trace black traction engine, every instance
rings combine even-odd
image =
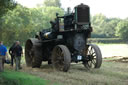
[[[31,38],[26,41],[25,48],[25,57],[27,66],[36,67],[40,67],[42,63],[42,61],[48,61],[48,64],[52,64],[55,69],[66,72],[69,70],[71,61],[72,62],[76,62],[74,63],[82,62],[82,63],[85,67],[89,69],[92,68],[100,68],[100,67],[102,63],[102,57],[101,52],[98,46],[94,44],[89,44],[88,45],[87,40],[91,35],[92,29],[90,19],[90,11],[89,6],[82,4],[80,4],[74,8],[74,12],[73,13],[69,13],[69,12],[63,16],[59,16],[58,12],[57,14],[56,12],[56,17],[54,21],[50,21],[51,27],[50,29],[45,29],[35,35],[35,38]]]

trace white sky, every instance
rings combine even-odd
[[[83,3],[89,5],[90,7],[91,14],[94,15],[100,13],[101,13],[107,16],[108,17],[118,17],[123,19],[127,17],[128,17],[128,10],[127,12],[128,8],[128,0],[61,0],[62,6],[62,7],[66,9],[67,7],[71,7],[72,8],[77,5],[81,3]],[[14,0],[21,4],[25,6],[30,8],[35,7],[36,7],[37,4],[42,4],[44,0]]]

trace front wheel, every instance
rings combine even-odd
[[[92,68],[100,68],[102,63],[102,55],[100,50],[98,46],[94,44],[88,44],[85,51],[84,50],[84,54],[87,54],[84,56],[86,56],[84,61],[83,62],[84,66],[89,69]]]
[[[56,48],[53,49],[52,56],[52,61],[54,68],[60,71],[68,72],[67,71],[69,70],[71,61],[71,56],[70,52],[66,46],[62,45],[58,45],[54,47]]]

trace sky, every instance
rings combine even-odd
[[[71,7],[73,10],[73,7],[80,4],[81,3],[83,3],[90,6],[90,10],[92,16],[93,15],[101,13],[110,18],[114,17],[118,18],[122,18],[123,19],[128,17],[128,10],[127,12],[128,6],[128,0],[61,0],[62,7],[65,9],[68,7]],[[24,6],[29,7],[27,8],[31,8],[36,7],[37,4],[42,4],[44,0],[14,0],[16,1]]]

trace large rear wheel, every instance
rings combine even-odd
[[[39,40],[34,38],[30,38],[32,39],[28,39],[26,42],[25,47],[25,56],[26,64],[27,66],[36,67],[40,67],[40,66],[42,62],[42,49],[41,51],[42,47],[41,49],[41,43],[39,43]]]
[[[100,50],[98,46],[94,44],[88,44],[86,48],[86,50],[84,50],[84,53],[85,55],[86,53],[85,58],[83,62],[84,66],[89,69],[92,68],[100,68],[102,63],[102,55]]]
[[[68,72],[67,71],[69,70],[71,61],[71,56],[70,52],[66,46],[62,45],[58,45],[54,47],[56,48],[53,49],[52,56],[52,61],[54,68],[60,71]]]

